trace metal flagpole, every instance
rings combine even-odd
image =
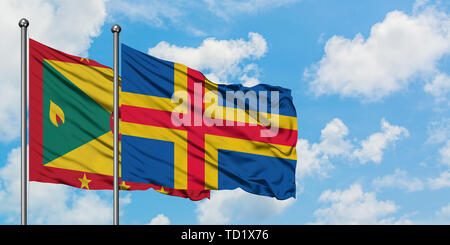
[[[113,142],[114,152],[113,158],[114,160],[114,166],[113,174],[114,182],[113,189],[114,187],[113,213],[113,225],[119,225],[119,165],[118,161],[119,153],[118,145],[119,141],[119,34],[121,30],[119,25],[115,24],[111,29],[114,39],[113,43],[114,55],[113,61],[114,59],[114,96],[113,100],[114,106],[114,121],[113,126],[114,144]]]
[[[23,17],[19,22],[19,26],[21,29],[21,225],[27,225],[27,180],[28,182],[27,173],[27,120],[27,28],[29,25],[29,21]]]

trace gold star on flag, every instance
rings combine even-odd
[[[80,58],[80,62],[83,62],[85,59],[87,63],[89,63],[89,59],[87,58],[82,58],[84,57]]]
[[[159,190],[155,190],[157,191],[164,194],[168,194],[169,192],[170,191],[166,191],[165,192],[164,187],[160,187],[162,188]]]
[[[125,181],[122,181],[121,185],[120,183],[119,185],[119,189],[122,190],[128,190],[130,187],[130,185],[126,185]]]
[[[79,188],[83,189],[85,187],[87,189],[89,189],[89,185],[88,184],[93,180],[90,180],[86,178],[86,175],[85,172],[83,178],[78,178],[78,179],[81,183],[81,187]]]

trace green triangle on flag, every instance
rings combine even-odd
[[[43,150],[43,163],[44,165],[85,144],[110,131],[110,113],[108,112],[82,90],[64,76],[51,65],[44,60],[43,65]]]

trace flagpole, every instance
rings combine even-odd
[[[119,141],[119,34],[122,28],[116,24],[110,29],[113,35],[114,63],[114,96],[113,100],[114,106],[114,119],[113,129],[114,141],[113,145],[114,149],[114,171],[113,169],[114,187],[113,185],[114,190],[113,211],[113,225],[119,225],[119,165],[118,161],[119,153],[118,145]]]
[[[27,28],[29,25],[29,21],[23,17],[19,22],[19,26],[21,29],[21,225],[27,225]]]
[[[19,22],[19,26],[21,29],[21,225],[27,225],[27,28],[29,25],[29,21],[23,17]]]

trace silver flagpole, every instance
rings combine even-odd
[[[29,21],[23,17],[19,22],[19,26],[21,29],[21,225],[27,225],[27,173],[27,120],[27,28],[29,25]]]
[[[114,122],[113,126],[114,144],[113,142],[114,150],[114,168],[113,172],[114,184],[114,188],[113,213],[113,221],[114,225],[119,225],[119,162],[118,164],[119,156],[119,151],[118,147],[119,139],[119,34],[121,30],[119,25],[115,24],[111,29],[113,34],[114,42],[113,40],[114,58],[114,96],[113,100],[114,106]]]

